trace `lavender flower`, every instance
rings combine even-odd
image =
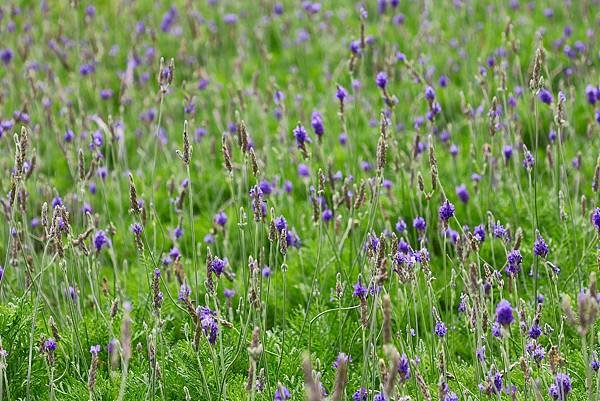
[[[222,210],[215,215],[213,219],[214,223],[222,227],[226,224],[228,219],[226,214]]]
[[[438,321],[435,326],[435,328],[434,330],[436,335],[441,338],[445,336],[447,332],[447,329],[444,323],[440,321]]]
[[[549,105],[550,104],[552,103],[553,99],[551,92],[544,88],[542,89],[541,89],[538,95],[540,100],[544,103]]]
[[[274,396],[274,401],[285,401],[290,399],[291,398],[291,394],[288,388],[284,386],[280,385],[278,389],[275,391]]]
[[[535,160],[531,152],[525,148],[524,151],[525,152],[524,155],[523,165],[526,169],[531,170],[533,167],[535,163]]]
[[[337,369],[340,364],[340,363],[344,362],[348,363],[352,362],[352,358],[351,356],[344,353],[345,352],[340,352],[333,363],[333,369]]]
[[[600,207],[596,207],[598,208],[595,208],[591,215],[591,222],[592,224],[598,232],[600,236]]]
[[[365,287],[360,281],[353,285],[353,296],[362,299],[366,298],[368,292],[366,287]]]
[[[387,85],[388,82],[388,78],[386,73],[382,71],[382,72],[377,73],[375,81],[377,86],[381,88],[381,89],[385,89]]]
[[[0,50],[0,59],[3,63],[4,65],[8,65],[11,61],[13,57],[13,53],[11,49],[7,48]]]
[[[561,373],[557,373],[555,377],[554,383],[550,386],[549,390],[549,394],[553,399],[561,401],[565,401],[572,388],[570,378],[568,374]]]
[[[504,271],[510,276],[514,276],[519,273],[521,269],[522,257],[520,252],[517,248],[509,252],[507,256],[507,265]]]
[[[399,361],[397,369],[400,377],[400,382],[404,382],[410,379],[411,376],[410,369],[409,361],[406,355],[407,354],[402,354]]]
[[[191,294],[191,290],[187,284],[183,283],[182,285],[181,283],[180,289],[178,295],[178,300],[181,301],[188,299]]]
[[[549,252],[549,248],[542,236],[538,234],[536,239],[534,243],[534,254],[543,258],[545,258]]]
[[[336,90],[336,96],[339,100],[342,103],[347,96],[347,92],[345,88],[339,85],[337,85]]]
[[[417,216],[413,221],[413,227],[418,230],[417,231],[421,232],[425,231],[426,227],[426,222],[424,218],[420,216]]]
[[[92,345],[90,348],[90,353],[97,356],[98,354],[101,350],[101,346],[98,344],[96,345]]]
[[[473,234],[476,240],[480,242],[482,242],[485,240],[486,236],[485,226],[483,225],[479,225],[473,228]]]
[[[507,300],[503,299],[497,304],[496,311],[496,322],[501,325],[507,327],[514,321],[513,310],[510,304]]]
[[[52,338],[50,338],[44,341],[44,347],[47,352],[51,352],[55,351],[57,347],[57,342]]]
[[[401,218],[398,218],[398,219],[395,225],[395,228],[398,233],[402,233],[406,230],[407,226],[406,222]]]
[[[310,143],[310,139],[307,134],[306,129],[300,124],[299,123],[293,131],[296,142],[299,148],[304,147],[306,142]]]
[[[220,276],[223,272],[227,264],[227,259],[221,259],[218,257],[214,257],[211,262],[210,265],[213,272],[218,276]]]
[[[425,97],[429,102],[433,102],[435,100],[436,94],[435,96],[435,91],[431,86],[427,86],[424,93],[425,93]]]
[[[470,198],[469,193],[465,184],[462,184],[456,187],[456,193],[460,200],[465,204],[467,204]]]
[[[200,322],[204,335],[207,337],[210,344],[213,345],[216,343],[217,336],[219,327],[217,321],[215,312],[214,312],[207,307],[201,306],[196,309],[196,313]]]
[[[455,209],[454,205],[447,200],[445,200],[439,209],[438,214],[442,222],[446,222],[453,216],[454,216]]]
[[[366,388],[364,387],[360,387],[360,388],[356,390],[352,397],[353,399],[353,401],[367,401],[368,399],[368,393]]]
[[[107,236],[105,232],[106,231],[100,230],[94,234],[93,241],[95,247],[97,252],[99,252],[105,247],[110,247],[110,240]]]
[[[324,127],[322,118],[321,114],[317,111],[312,112],[311,120],[311,124],[315,133],[318,137],[321,137],[324,133]]]
[[[528,334],[529,338],[534,339],[536,339],[540,337],[542,333],[542,330],[539,324],[535,323],[531,325],[528,331]]]

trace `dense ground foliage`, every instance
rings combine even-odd
[[[600,267],[600,5],[598,1],[404,1],[254,1],[8,0],[0,5],[0,202],[0,400],[312,400],[600,400],[597,271]]]

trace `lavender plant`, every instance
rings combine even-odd
[[[0,281],[0,400],[302,400],[319,401],[600,400],[599,296],[596,281],[600,258],[600,1],[402,1],[186,0],[164,1],[8,0],[0,5]]]

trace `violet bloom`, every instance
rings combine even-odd
[[[366,298],[368,291],[367,289],[360,281],[353,285],[353,296],[362,299]]]
[[[81,76],[87,76],[95,72],[95,65],[92,63],[85,63],[81,65],[79,71]]]
[[[465,204],[467,204],[470,198],[470,197],[469,193],[465,184],[462,184],[457,187],[456,188],[456,193],[460,200]]]
[[[100,147],[104,145],[104,137],[101,131],[95,131],[92,135],[92,140],[90,144],[90,149],[94,150],[94,147]]]
[[[591,222],[592,224],[598,232],[600,236],[600,207],[596,207],[598,208],[595,208],[591,215]]]
[[[61,197],[57,195],[57,196],[54,197],[51,204],[53,209],[60,205],[61,207],[63,204],[63,202]]]
[[[13,53],[11,49],[7,48],[0,50],[0,59],[3,63],[4,65],[8,65],[11,61],[13,57]]]
[[[521,264],[523,259],[519,250],[515,249],[509,252],[507,256],[507,265],[504,271],[510,276],[514,276],[520,272],[521,268]]]
[[[170,251],[169,253],[169,257],[173,260],[177,260],[180,258],[181,254],[179,249],[175,246],[173,246]]]
[[[352,358],[351,356],[344,353],[345,352],[340,352],[336,358],[336,359],[332,365],[334,369],[337,369],[341,362],[351,363],[352,362]]]
[[[413,227],[418,230],[417,231],[421,232],[425,231],[426,227],[426,222],[424,218],[420,216],[417,216],[413,221]]]
[[[223,18],[223,22],[228,25],[233,25],[237,23],[238,17],[236,14],[226,14]]]
[[[287,230],[288,226],[285,217],[281,216],[280,216],[275,219],[275,226],[278,232],[280,232],[283,230]]]
[[[300,124],[299,123],[293,131],[298,147],[302,148],[306,142],[310,143],[310,138],[309,138],[305,128]]]
[[[595,105],[596,101],[600,101],[600,98],[596,98],[597,93],[596,88],[595,88],[591,85],[587,85],[585,89],[585,92],[587,100],[590,105]]]
[[[182,227],[178,226],[173,229],[173,235],[175,239],[180,239],[183,235],[183,231]]]
[[[336,92],[336,96],[340,101],[342,103],[347,96],[347,92],[345,88],[340,85],[337,85]]]
[[[222,210],[215,215],[213,219],[214,223],[222,227],[226,224],[228,219],[226,214]]]
[[[99,177],[104,181],[106,178],[108,174],[108,170],[107,167],[103,166],[101,167],[99,167],[97,172],[98,176]]]
[[[598,360],[598,357],[596,352],[594,350],[593,354],[592,359],[590,363],[590,366],[594,372],[598,372],[600,369],[600,360]]]
[[[143,226],[139,223],[134,223],[130,225],[131,232],[132,231],[135,235],[139,235],[141,234],[143,230]]]
[[[180,289],[178,295],[178,299],[179,301],[183,301],[189,298],[191,294],[191,289],[186,283],[182,283],[184,284],[181,284]]]
[[[481,362],[484,362],[486,359],[486,350],[484,345],[476,350],[476,355],[477,359]]]
[[[351,53],[355,55],[359,55],[361,51],[361,44],[359,40],[351,40],[349,44],[349,49]]]
[[[176,21],[177,17],[177,9],[173,6],[171,6],[168,11],[164,14],[160,27],[163,32],[168,32],[172,29],[171,28]]]
[[[353,401],[367,401],[368,399],[368,393],[366,388],[365,387],[361,387],[357,390],[356,390],[352,397],[353,399]]]
[[[70,129],[68,129],[65,133],[63,139],[66,143],[70,143],[74,138],[74,132]]]
[[[554,382],[549,389],[549,394],[553,399],[561,401],[565,401],[568,395],[571,391],[572,387],[570,378],[568,374],[561,373],[557,373]]]
[[[381,88],[381,89],[385,89],[387,85],[388,82],[388,78],[386,73],[382,71],[382,72],[377,73],[375,81],[377,86]]]
[[[409,361],[406,355],[407,354],[402,354],[399,361],[397,369],[399,374],[400,382],[402,383],[406,381],[411,377]]]
[[[324,133],[324,127],[322,118],[321,114],[317,111],[312,112],[311,120],[311,124],[315,133],[318,137],[321,137]]]
[[[110,247],[110,240],[107,236],[105,232],[106,231],[100,230],[94,234],[93,241],[97,252],[100,252],[102,248],[106,247]]]
[[[218,325],[216,315],[212,310],[207,307],[201,306],[196,309],[196,313],[200,322],[201,327],[204,334],[207,338],[210,344],[214,345],[216,342],[218,331]]]
[[[220,276],[223,272],[227,264],[227,259],[221,259],[218,257],[214,257],[211,262],[210,265],[212,271],[218,276]]]
[[[100,92],[100,96],[102,100],[107,100],[113,97],[114,93],[112,89],[102,89]]]
[[[513,310],[510,304],[507,300],[503,299],[497,304],[496,311],[496,322],[501,325],[507,327],[514,321]]]
[[[536,239],[534,243],[534,254],[543,258],[545,258],[549,252],[549,248],[542,236],[538,234]]]
[[[373,401],[388,401],[385,396],[381,391],[374,396]]]
[[[501,239],[507,239],[508,235],[508,233],[505,227],[499,222],[497,222],[497,223],[493,225],[493,233],[494,237]]]
[[[448,222],[449,219],[454,216],[455,209],[454,205],[447,200],[445,200],[443,204],[440,207],[438,213],[440,219],[444,222]]]
[[[396,231],[398,231],[398,233],[402,233],[406,230],[407,226],[406,222],[401,218],[398,218],[398,219],[395,225]]]
[[[546,104],[551,104],[553,100],[553,96],[552,96],[551,92],[544,88],[542,89],[541,89],[538,96],[541,101]]]
[[[275,391],[274,396],[274,401],[285,401],[290,399],[291,398],[291,394],[288,388],[284,386],[279,386],[279,388]]]
[[[531,170],[533,167],[535,163],[535,159],[532,154],[529,150],[525,149],[524,159],[523,161],[523,165],[527,170]]]
[[[542,330],[538,323],[537,325],[536,323],[532,324],[528,331],[528,334],[529,338],[534,339],[536,339],[540,337],[542,333]]]
[[[441,338],[445,336],[447,333],[447,329],[444,323],[440,321],[438,321],[435,326],[435,330],[434,330],[436,335]]]
[[[305,164],[300,164],[298,167],[298,173],[300,177],[309,177],[310,173],[309,167]]]
[[[342,132],[340,134],[338,139],[340,144],[342,145],[346,145],[348,140],[348,137],[346,133]]]
[[[431,102],[436,99],[435,98],[436,96],[435,91],[431,86],[427,86],[424,93],[425,93],[425,98],[430,102]]]
[[[52,338],[48,338],[44,343],[44,349],[48,352],[53,352],[56,350],[57,346],[57,342]]]

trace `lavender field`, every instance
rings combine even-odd
[[[600,293],[597,286],[600,252],[600,0],[361,0],[4,0],[0,10],[0,401],[64,400],[315,401],[600,400]]]

